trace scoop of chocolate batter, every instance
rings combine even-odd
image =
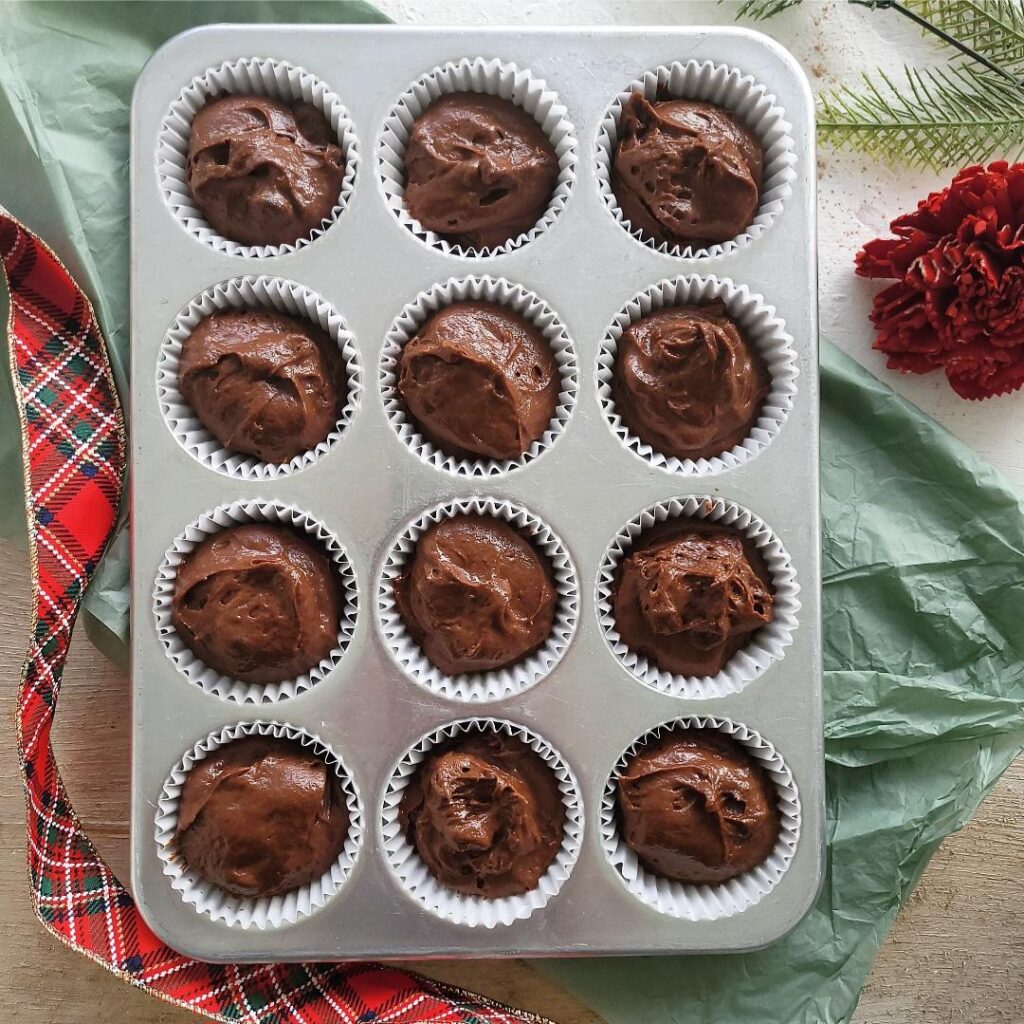
[[[201,321],[183,344],[179,364],[179,386],[183,396],[206,427],[227,450],[253,455],[269,463],[283,463],[323,441],[335,426],[348,392],[341,353],[330,337],[311,322],[264,309],[215,313]]]
[[[650,659],[663,671],[691,676],[707,676],[716,674],[756,629],[772,621],[774,602],[766,569],[752,541],[729,528],[697,523],[682,525],[676,523],[641,540],[621,562],[613,591],[613,610],[617,631],[626,646]]]
[[[327,656],[337,641],[342,604],[340,588],[326,555],[284,526],[255,523],[223,529],[202,542],[178,567],[171,616],[173,626],[186,645],[207,665],[233,679],[264,685],[291,679],[306,672]]]
[[[457,302],[435,313],[403,348],[398,388],[409,410],[428,439],[451,455],[481,455],[496,459],[516,459],[545,433],[555,412],[560,380],[552,349],[538,330],[521,316],[493,302]]]
[[[405,200],[409,213],[425,227],[456,243],[477,248],[498,246],[533,227],[545,211],[558,178],[558,160],[550,140],[531,116],[512,102],[489,94],[455,93],[441,96],[413,123],[405,153]]]
[[[621,109],[619,140],[613,163],[612,187],[625,217],[653,241],[701,245],[727,241],[742,233],[752,223],[758,207],[762,175],[763,150],[755,134],[732,113],[713,104],[688,100],[650,101],[636,91]]]
[[[345,169],[342,152],[321,111],[303,102],[292,106],[266,96],[231,94],[209,101],[194,117],[189,138],[187,176],[194,200],[209,223],[224,237],[249,245],[285,245],[308,236],[332,211],[338,200]]]
[[[433,875],[444,885],[466,894],[493,899],[524,893],[534,888],[557,854],[562,841],[565,812],[554,772],[537,754],[518,738],[489,732],[460,737],[444,747],[430,752],[408,785],[399,808],[408,839]]]
[[[619,340],[613,380],[614,406],[628,430],[664,455],[694,459],[719,455],[743,441],[756,421],[769,389],[769,375],[761,358],[719,302],[703,306],[685,306],[660,309],[628,326]]]
[[[478,515],[457,515],[433,526],[420,537],[408,568],[395,585],[396,599],[406,627],[429,661],[448,675],[487,671],[520,662],[548,639],[554,619],[556,594],[545,560],[518,531],[499,519]]]
[[[776,794],[769,776],[741,745],[714,729],[678,729],[661,735],[634,755],[618,777],[618,808],[622,836],[648,870],[664,877],[689,884],[717,884],[743,874],[765,861],[776,843],[780,829]]]
[[[236,895],[246,897],[272,896],[306,885],[328,871],[343,849],[350,823],[343,791],[337,776],[320,756],[296,742],[252,735],[219,747],[192,768],[182,789],[176,833],[177,848],[189,867],[207,880]]]

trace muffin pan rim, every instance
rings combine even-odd
[[[175,443],[138,384],[152,372],[152,346],[167,326],[154,323],[154,309],[177,308],[212,282],[237,273],[238,259],[199,245],[169,217],[152,172],[152,131],[181,81],[242,47],[298,63],[339,90],[365,141],[384,120],[392,98],[426,66],[463,54],[494,52],[542,76],[556,90],[581,138],[590,140],[613,90],[645,68],[685,54],[732,64],[768,83],[793,122],[797,180],[781,215],[757,242],[715,259],[716,270],[775,302],[793,337],[800,378],[789,425],[760,456],[701,485],[752,508],[776,527],[800,574],[806,601],[792,647],[754,688],[697,704],[637,686],[606,650],[587,588],[581,589],[578,634],[546,683],[483,708],[453,705],[411,686],[395,672],[364,606],[352,648],[330,677],[286,705],[290,721],[324,724],[324,736],[342,750],[368,793],[380,792],[385,766],[370,737],[398,747],[457,711],[485,710],[539,729],[576,771],[589,821],[577,863],[559,896],[529,918],[494,929],[471,929],[406,908],[389,936],[386,926],[403,895],[390,879],[372,834],[347,886],[326,910],[285,929],[225,931],[183,904],[156,873],[152,840],[133,842],[134,890],[147,920],[176,947],[210,960],[323,959],[431,954],[473,956],[514,951],[518,955],[707,951],[755,947],[787,930],[810,904],[822,875],[822,838],[817,526],[813,263],[813,114],[806,82],[778,44],[743,29],[496,30],[234,26],[196,30],[166,45],[146,69],[137,88],[133,128],[133,468],[135,478],[133,688],[135,709],[134,818],[151,802],[154,773],[180,756],[172,737],[182,721],[217,722],[240,710],[183,684],[139,611],[139,592],[151,580],[170,537],[186,519],[254,487],[199,468]],[[723,714],[762,732],[784,753],[799,787],[806,816],[792,866],[769,896],[738,916],[694,923],[672,919],[640,903],[616,881],[592,827],[601,795],[587,749],[619,750],[640,728],[689,711]],[[372,367],[402,294],[491,267],[540,295],[559,313],[588,372],[604,329],[621,303],[668,274],[701,272],[708,260],[670,257],[635,242],[604,210],[592,163],[579,155],[574,193],[551,231],[500,257],[464,257],[428,249],[400,225],[364,172],[342,220],[316,241],[264,264],[325,296],[352,327],[362,365]],[[308,511],[341,537],[359,580],[375,582],[385,543],[409,507],[465,497],[479,486],[418,462],[389,429],[378,390],[365,386],[360,410],[333,454],[304,471],[258,486]],[[635,510],[688,487],[645,464],[613,439],[592,388],[580,387],[575,413],[552,451],[512,473],[487,479],[488,494],[528,506],[560,534],[582,576],[592,579],[608,537]],[[791,467],[786,501],[765,487],[782,467]],[[164,692],[173,698],[163,736],[151,720]],[[263,720],[280,710],[276,705],[245,705],[245,712]],[[167,486],[187,478],[190,487],[166,503]],[[796,254],[785,268],[769,261],[779,248]],[[161,276],[152,257],[155,244],[172,272]],[[375,708],[361,694],[366,678],[374,679]],[[585,927],[598,918],[616,920],[613,931]],[[361,924],[356,936],[344,924],[354,913]],[[801,504],[799,513],[779,515],[786,502]],[[612,692],[622,708],[607,714]]]

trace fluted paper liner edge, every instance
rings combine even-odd
[[[358,791],[350,772],[336,752],[316,736],[298,728],[280,722],[251,722],[228,726],[210,734],[188,751],[170,772],[159,798],[155,822],[155,840],[165,876],[184,901],[198,912],[232,927],[266,929],[292,924],[320,910],[343,888],[359,855],[365,829],[362,807]],[[318,879],[282,895],[261,897],[240,897],[223,890],[188,867],[177,848],[175,837],[181,792],[188,774],[194,766],[216,749],[237,739],[254,734],[296,741],[322,757],[334,772],[342,787],[349,816],[349,828],[342,851],[329,869]]]

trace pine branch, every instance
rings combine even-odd
[[[802,3],[802,0],[743,0],[736,13],[737,18],[744,17],[757,21],[766,20],[787,9]],[[719,0],[719,3],[723,3],[727,0]]]
[[[896,82],[882,70],[863,75],[861,88],[842,86],[819,97],[818,139],[834,146],[876,155],[888,162],[900,161],[937,170],[1000,156],[1016,160],[1024,151],[1024,91],[998,76],[969,65],[917,70],[906,66],[902,82]]]
[[[919,70],[907,67],[897,81],[881,69],[863,75],[861,85],[840,87],[819,96],[818,134],[821,142],[873,155],[892,163],[900,161],[937,170],[1000,156],[1018,160],[1024,153],[1024,30],[1024,0],[905,0],[893,6],[889,0],[850,0],[874,10],[895,9],[912,19],[922,19],[974,52],[973,59],[958,55],[950,65]],[[744,0],[736,15],[762,21],[802,1],[797,0]]]
[[[903,0],[904,5],[985,57],[1011,71],[1024,72],[1024,0]]]

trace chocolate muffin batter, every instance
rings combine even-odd
[[[409,841],[433,875],[443,884],[462,893],[492,899],[520,894],[535,888],[557,854],[562,842],[565,812],[555,775],[549,766],[519,738],[488,732],[461,737],[429,753],[404,791],[399,812]]]
[[[661,735],[638,752],[629,762],[618,778],[618,810],[622,836],[648,870],[664,877],[689,884],[717,884],[752,870],[768,857],[776,843],[780,828],[776,794],[769,776],[741,745],[714,729],[678,729]]]
[[[342,355],[333,340],[312,322],[264,309],[215,313],[201,321],[182,346],[178,374],[181,393],[204,425],[226,449],[255,456],[268,463],[285,463],[324,440],[336,424],[348,394]]]
[[[209,101],[195,116],[189,137],[187,175],[192,197],[208,222],[224,237],[248,245],[281,245],[306,237],[328,217],[337,203],[344,174],[344,159],[336,138],[320,110],[306,103],[290,105],[266,96],[232,94]]]
[[[621,110],[619,140],[613,162],[612,187],[625,217],[651,241],[703,246],[727,241],[742,233],[752,222],[758,209],[762,176],[763,150],[755,134],[732,113],[711,103],[671,99],[652,102],[635,91]]]
[[[753,542],[730,528],[694,521],[681,524],[677,521],[659,525],[643,536],[619,566],[613,590],[613,612],[617,630],[625,646],[653,661],[662,671],[689,676],[715,675],[738,649],[747,643],[755,630],[772,621],[774,601],[766,568]]]
[[[233,679],[259,684],[280,682],[302,675],[328,655],[337,641],[342,605],[341,590],[326,555],[286,527],[255,523],[222,529],[201,543],[178,567],[171,616],[172,624],[184,642],[203,663]]]
[[[456,93],[441,96],[413,123],[405,153],[405,200],[409,213],[426,228],[455,243],[477,248],[498,246],[532,228],[545,212],[558,176],[558,160],[550,140],[530,115],[507,99],[480,93]]]
[[[628,326],[619,340],[612,386],[615,408],[628,430],[663,455],[694,459],[719,455],[743,441],[756,421],[769,390],[770,378],[763,361],[719,302],[703,306],[685,306],[660,309]]]
[[[496,459],[516,459],[546,432],[556,408],[560,379],[551,346],[535,327],[518,314],[495,303],[468,301],[455,303],[433,314],[402,350],[398,388],[408,408],[427,439],[453,456],[480,455]]]
[[[246,737],[217,748],[190,770],[182,789],[175,838],[179,852],[190,868],[206,879],[238,897],[276,896],[302,886],[325,874],[342,852],[349,829],[349,816],[341,784],[332,768],[316,753],[296,742],[257,735]]]
[[[521,661],[547,641],[554,620],[556,594],[546,561],[519,532],[503,521],[487,516],[465,514],[448,518],[429,528],[420,538],[405,574],[395,584],[396,601],[407,629],[432,664],[448,675],[488,671]]]

